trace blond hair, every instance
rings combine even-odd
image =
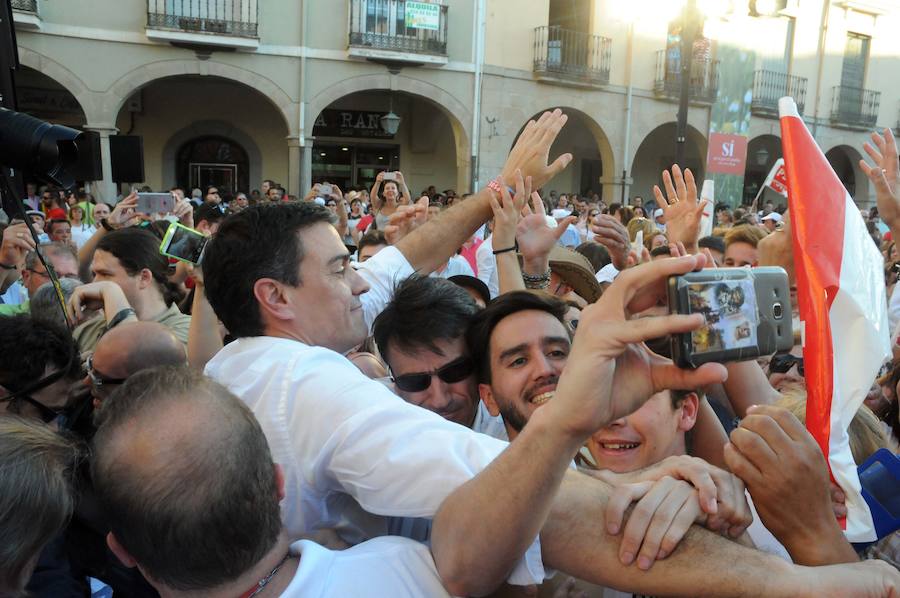
[[[733,227],[726,233],[724,239],[726,248],[734,243],[741,242],[746,243],[756,248],[759,241],[766,237],[768,233],[765,229],[754,225],[745,224]]]

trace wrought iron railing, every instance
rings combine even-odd
[[[690,97],[691,101],[711,102],[715,101],[718,88],[718,74],[719,60],[712,61],[707,58],[699,58],[695,56],[691,63],[690,74]],[[676,99],[680,96],[681,84],[681,69],[680,52],[674,51],[661,50],[657,52],[656,63],[655,92],[659,95],[671,99]]]
[[[759,114],[778,115],[778,101],[781,97],[790,96],[795,100],[798,110],[802,114],[804,110],[807,78],[788,75],[780,72],[767,70],[757,70],[754,74],[751,108],[753,112]]]
[[[448,6],[432,4],[427,2],[406,2],[402,0],[351,0],[350,11],[349,44],[351,46],[391,51],[446,56],[447,46]]]
[[[239,37],[258,38],[258,0],[148,0],[147,27],[153,29],[163,29],[195,33],[218,34]]]
[[[567,29],[557,26],[541,26],[534,29],[534,72],[542,74],[549,74],[565,78],[604,84],[609,82],[612,40],[605,37]]]
[[[879,110],[881,93],[877,91],[847,86],[834,86],[833,91],[833,97],[831,117],[832,122],[852,127],[871,128],[876,124]]]
[[[37,0],[12,0],[11,3],[13,9],[25,12],[37,13]]]

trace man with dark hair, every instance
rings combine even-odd
[[[698,240],[698,248],[708,250],[710,254],[713,258],[717,267],[724,267],[725,242],[722,237],[714,236],[707,236]]]
[[[671,315],[638,322],[626,321],[623,315],[659,297],[641,290],[660,287],[666,278],[704,266],[703,256],[691,256],[627,269],[595,306],[582,313],[580,329],[587,331],[575,346],[556,396],[509,445],[459,426],[402,401],[382,385],[367,378],[343,355],[363,342],[376,316],[390,299],[395,283],[416,271],[427,274],[447,260],[490,216],[497,187],[520,176],[530,177],[538,188],[572,160],[568,154],[548,165],[550,147],[567,119],[559,109],[527,124],[503,168],[499,182],[416,229],[354,270],[349,266],[349,255],[325,208],[311,203],[256,206],[226,219],[207,247],[204,266],[207,296],[220,319],[238,339],[222,348],[205,369],[251,407],[270,441],[275,460],[285,464],[285,525],[292,538],[314,528],[341,527],[345,540],[357,541],[385,528],[377,515],[433,518],[431,551],[446,588],[453,594],[487,594],[512,573],[511,583],[532,584],[544,579],[544,561],[571,574],[646,593],[663,592],[700,595],[792,594],[833,584],[863,584],[850,568],[812,575],[694,529],[702,539],[646,572],[622,566],[608,538],[602,506],[609,490],[602,482],[567,472],[572,458],[593,431],[637,408],[653,392],[673,385],[692,388],[724,380],[725,369],[708,363],[695,370],[677,370],[669,361],[650,356],[642,340],[702,326],[700,316]],[[714,580],[694,565],[700,558],[719,573]],[[890,578],[865,576],[865,583],[884,585]],[[491,546],[491,551],[473,550],[473,546]]]
[[[68,245],[71,243],[72,235],[71,225],[67,219],[51,219],[47,225],[46,230],[51,242],[56,242]]]
[[[187,344],[190,316],[181,313],[175,303],[177,294],[168,279],[168,261],[159,251],[159,240],[150,232],[136,228],[124,228],[104,234],[97,243],[91,266],[93,282],[76,289],[71,300],[77,319],[85,318],[82,310],[89,302],[103,305],[103,314],[83,322],[73,332],[82,352],[93,350],[102,334],[119,323],[132,320],[155,321],[167,326],[180,341]]]
[[[381,250],[388,246],[387,240],[383,231],[375,229],[371,230],[360,237],[357,248],[357,260],[360,264],[365,262]]]
[[[206,203],[196,208],[193,218],[195,229],[207,235],[215,234],[219,226],[226,216],[218,206]]]
[[[448,280],[439,278],[412,276],[398,285],[393,298],[374,321],[373,333],[381,355],[390,368],[396,393],[406,401],[433,411],[445,418],[480,432],[490,433],[499,422],[491,418],[478,399],[474,365],[465,346],[465,331],[478,309],[468,292]]]
[[[569,306],[553,296],[524,290],[502,294],[474,317],[466,336],[467,345],[478,369],[478,393],[492,415],[502,417],[508,436],[512,440],[519,434],[536,409],[552,398],[571,348],[571,339],[564,319]]]
[[[72,336],[67,329],[45,321],[36,321],[26,315],[19,315],[0,319],[0,391],[4,400],[0,404],[0,410],[39,418],[46,422],[52,421],[58,417],[66,405],[69,386],[82,377],[81,365]]]

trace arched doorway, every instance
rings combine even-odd
[[[312,183],[328,181],[344,189],[370,189],[380,171],[402,171],[412,196],[432,185],[439,191],[451,189],[462,192],[467,189],[466,172],[460,172],[460,164],[466,162],[459,154],[468,150],[459,146],[462,130],[439,105],[419,96],[401,92],[365,91],[348,94],[331,103],[318,114],[312,129],[315,140],[312,153]],[[379,119],[391,110],[401,119],[395,133],[386,132]]]
[[[769,134],[756,137],[749,141],[748,146],[744,178],[743,205],[749,205],[757,195],[767,176],[776,161],[782,157],[781,138]]]
[[[240,191],[247,193],[259,188],[263,179],[271,179],[287,187],[289,174],[289,149],[285,140],[289,132],[282,113],[275,104],[258,90],[241,83],[211,76],[184,75],[159,79],[146,84],[123,105],[117,116],[116,124],[119,134],[141,136],[143,144],[145,167],[145,183],[156,190],[167,189],[174,185],[190,187],[202,187],[208,184],[221,186],[223,194]]]
[[[639,145],[633,161],[631,174],[633,181],[631,188],[632,196],[639,196],[646,202],[654,198],[652,189],[654,185],[662,185],[661,173],[665,170],[670,169],[675,162],[676,123],[670,122],[659,126],[650,132]],[[687,130],[685,154],[685,166],[691,170],[699,186],[705,177],[705,162],[707,150],[707,139],[697,129],[689,125]]]
[[[868,201],[868,179],[862,172],[858,165],[862,155],[852,147],[844,145],[839,145],[828,150],[825,155],[833,169],[852,198],[858,203]]]
[[[574,160],[566,169],[544,185],[545,192],[574,193],[588,197],[596,193],[607,201],[617,201],[613,196],[613,179],[615,171],[614,158],[607,135],[595,120],[583,112],[569,107],[560,107],[568,117],[568,121],[551,147],[550,158],[552,160],[565,153],[572,153]],[[518,140],[527,122],[520,129],[514,139]],[[530,120],[538,119],[544,110],[532,116]],[[515,145],[514,141],[510,149]]]
[[[232,140],[217,136],[208,136],[193,139],[185,143],[179,148],[176,158],[176,180],[178,185],[187,189],[199,188],[203,189],[208,186],[216,186],[223,197],[233,196],[237,191],[249,189],[249,162],[247,153],[242,146]]]

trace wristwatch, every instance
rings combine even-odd
[[[109,223],[107,218],[102,218],[99,222],[103,229],[107,231],[111,231],[115,230],[110,223]]]

